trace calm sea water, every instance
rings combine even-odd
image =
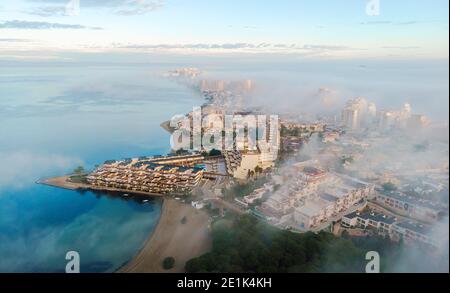
[[[197,95],[186,87],[159,77],[167,69],[148,66],[111,66],[69,67],[55,66],[45,67],[37,66],[1,67],[0,76],[0,272],[64,272],[66,264],[65,256],[67,251],[77,251],[80,255],[82,272],[110,272],[117,269],[132,257],[142,246],[155,227],[160,214],[161,200],[155,199],[146,203],[139,199],[125,199],[120,196],[89,192],[82,193],[34,184],[37,179],[68,173],[80,164],[90,169],[106,160],[165,153],[169,151],[169,135],[158,125],[176,114],[182,114],[202,102]]]
[[[65,252],[72,250],[80,252],[82,271],[105,272],[114,271],[135,254],[155,227],[160,213],[161,202],[156,199],[143,205],[142,200],[126,200],[120,197],[89,192],[81,193],[34,184],[37,179],[68,173],[80,164],[90,169],[106,160],[165,153],[169,152],[169,136],[159,125],[174,115],[185,113],[204,102],[196,92],[185,86],[160,77],[163,72],[182,66],[196,66],[207,70],[206,78],[243,79],[255,79],[259,88],[252,102],[269,106],[272,111],[294,110],[305,111],[323,110],[323,105],[318,104],[317,92],[320,87],[328,87],[336,101],[333,107],[338,110],[347,99],[356,96],[365,96],[382,108],[400,108],[404,102],[412,103],[415,113],[422,113],[448,122],[448,62],[367,62],[295,62],[289,59],[281,63],[268,60],[258,62],[250,60],[244,64],[239,60],[212,60],[202,58],[174,64],[145,65],[102,65],[66,63],[42,63],[38,65],[7,63],[0,64],[0,272],[59,272],[65,269]]]

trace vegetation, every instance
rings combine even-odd
[[[382,185],[384,191],[387,192],[392,192],[397,190],[397,186],[394,184],[390,182],[387,182]]]
[[[189,153],[189,151],[187,150],[183,150],[185,149],[181,148],[177,150],[176,149],[175,154],[179,156],[184,155],[188,155]]]
[[[87,179],[87,175],[86,175],[80,174],[82,175],[76,175],[70,176],[69,180],[74,183],[86,184],[88,183]]]
[[[429,148],[429,144],[428,142],[424,142],[424,143],[414,145],[414,151],[417,152],[424,152],[428,150]]]
[[[86,184],[87,182],[87,177],[85,168],[83,166],[79,166],[72,171],[73,175],[71,175],[68,180],[74,183],[79,183]]]
[[[210,157],[221,156],[222,154],[221,150],[213,149],[208,152],[202,152],[202,155],[205,157]]]
[[[224,189],[223,191],[224,197],[228,199],[241,198],[250,194],[256,189],[261,188],[267,181],[267,177],[263,176],[254,180],[250,180],[244,184],[240,184],[238,183],[228,189]]]
[[[348,157],[343,157],[341,160],[341,164],[344,165],[348,163],[350,164],[354,162],[354,157],[350,156]]]
[[[175,264],[175,259],[172,257],[166,257],[163,261],[162,265],[165,270],[169,270],[173,268]]]
[[[222,152],[221,151],[216,149],[212,149],[209,153],[209,156],[218,156],[222,155]]]
[[[378,251],[382,258],[381,265],[386,264],[386,259],[394,259],[398,250],[398,244],[394,244],[387,240],[380,238],[363,238],[359,239],[343,238],[337,238],[332,234],[322,232],[318,234],[311,233],[299,234],[288,231],[283,231],[269,226],[248,215],[235,219],[230,225],[224,225],[220,221],[214,224],[212,229],[213,247],[211,252],[187,262],[186,269],[188,273],[203,272],[247,272],[270,273],[301,272],[364,272],[367,262],[365,258],[366,251]]]
[[[290,129],[282,125],[280,131],[280,133],[281,137],[290,136],[300,136],[304,133],[308,133],[309,131],[305,129],[300,128],[298,127]]]
[[[78,175],[83,174],[86,172],[83,166],[79,166],[73,170],[73,173]]]
[[[187,223],[187,219],[185,215],[181,220],[181,224],[186,224]]]

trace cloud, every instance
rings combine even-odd
[[[205,43],[189,44],[128,44],[114,43],[112,46],[119,49],[130,49],[153,50],[224,50],[231,51],[235,50],[260,51],[264,50],[267,51],[283,51],[287,52],[300,51],[320,52],[333,51],[352,50],[353,48],[347,46],[335,45],[308,44],[304,45],[290,44],[286,44],[276,43],[278,44],[264,43],[255,44],[249,43],[237,43],[209,44]]]
[[[81,160],[56,154],[37,154],[27,151],[12,151],[10,152],[0,152],[0,160],[3,164],[0,170],[0,189],[5,187],[12,188],[21,188],[28,185],[32,182],[38,180],[41,175],[50,172],[63,172],[69,169],[82,164]]]
[[[365,22],[359,23],[362,25],[381,25],[392,24],[392,22],[390,21],[367,21],[369,22]]]
[[[331,51],[340,50],[347,50],[352,48],[345,46],[327,45],[313,45],[309,44],[303,46],[303,49],[318,50],[333,50]]]
[[[0,23],[0,29],[83,29],[100,30],[103,28],[95,27],[89,27],[77,24],[69,24],[55,23],[47,22],[31,21],[14,20],[10,21],[7,21]]]
[[[128,15],[140,15],[155,11],[163,7],[165,3],[165,0],[80,0],[80,9],[88,8],[103,9],[107,9],[115,14],[127,16]],[[43,6],[34,7],[28,10],[28,13],[45,17],[54,16],[62,16],[67,15],[65,7],[69,0],[28,0],[28,2],[43,4]]]
[[[401,22],[383,21],[370,21],[366,22],[362,22],[359,24],[364,25],[390,25],[388,24],[395,25],[412,25],[421,23],[418,21],[405,21]]]
[[[117,10],[117,14],[124,15],[132,15],[145,14],[156,10],[162,8],[164,4],[164,0],[129,0],[128,2],[127,0],[127,5],[122,6]]]
[[[0,38],[0,42],[8,42],[15,43],[19,42],[20,43],[25,42],[29,42],[31,41],[27,39],[11,38]]]
[[[407,50],[415,49],[419,49],[422,47],[416,46],[385,46],[380,48],[386,49],[390,49]]]
[[[157,201],[149,203],[144,208],[134,203],[121,200],[109,200],[103,197],[94,198],[95,194],[88,193],[83,196],[72,195],[70,202],[58,196],[53,197],[50,202],[42,197],[37,199],[37,203],[42,205],[38,208],[30,209],[23,216],[23,205],[9,204],[6,200],[0,208],[3,220],[0,224],[4,230],[13,232],[0,234],[0,250],[2,254],[2,262],[0,262],[0,272],[64,272],[66,263],[65,258],[67,251],[73,250],[79,252],[81,259],[81,271],[86,273],[91,272],[112,272],[132,257],[145,240],[149,233],[158,221],[160,205]],[[117,245],[115,239],[127,239],[127,245]],[[66,210],[70,204],[70,212],[66,214],[59,213],[55,214],[57,210]]]
[[[63,16],[67,15],[65,6],[43,6],[41,7],[34,7],[25,11],[27,13],[33,15],[37,15],[42,17],[59,16]]]
[[[417,24],[420,22],[416,21],[408,21],[404,22],[400,22],[396,24],[398,25],[410,25]]]

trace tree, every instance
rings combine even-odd
[[[85,170],[83,166],[78,166],[78,167],[74,169],[73,173],[76,174],[81,174],[85,173]]]
[[[221,151],[216,149],[212,149],[209,153],[209,156],[221,156],[222,154],[222,152]]]
[[[392,192],[397,190],[397,186],[391,182],[387,182],[382,185],[384,191],[388,192]]]
[[[183,149],[184,148],[181,148],[175,151],[176,156],[177,155],[185,155],[189,153],[188,151]]]
[[[163,261],[162,265],[165,270],[169,270],[173,268],[175,264],[175,259],[172,257],[166,257]]]
[[[256,166],[254,172],[255,170],[255,174],[261,174],[263,171],[262,166],[261,168],[258,164],[258,166]]]

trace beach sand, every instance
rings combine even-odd
[[[74,183],[69,181],[70,176],[66,176],[56,177],[52,178],[39,180],[37,183],[60,188],[72,190],[75,190],[83,188],[90,188],[90,186],[86,184],[78,183]]]
[[[170,198],[164,200],[160,219],[156,228],[152,235],[140,252],[127,264],[117,271],[120,273],[181,273],[185,272],[185,263],[192,258],[197,257],[209,251],[212,245],[212,240],[209,231],[209,217],[207,213],[203,211],[197,210],[190,205],[182,203]],[[167,257],[173,257],[175,260],[175,265],[173,269],[165,271],[162,267],[162,262]],[[185,224],[180,223],[185,216],[187,220]]]

